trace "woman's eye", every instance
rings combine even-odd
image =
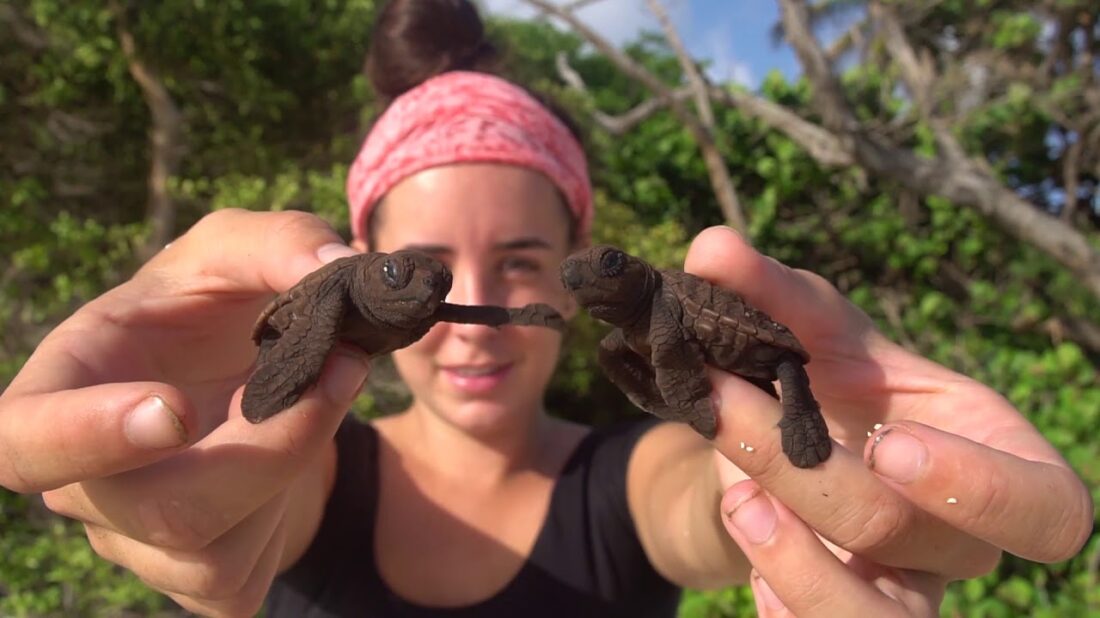
[[[503,260],[501,264],[501,270],[507,273],[532,273],[540,270],[540,264],[533,259],[517,257],[510,257]]]

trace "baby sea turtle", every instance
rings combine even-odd
[[[740,295],[679,270],[659,269],[612,246],[600,245],[572,254],[561,266],[561,280],[580,305],[594,317],[617,327],[600,342],[599,362],[606,375],[635,405],[663,419],[686,422],[709,440],[717,433],[717,420],[710,397],[712,387],[703,368],[706,364],[739,375],[778,399],[773,383],[777,378],[782,388],[783,417],[779,423],[783,451],[795,467],[810,468],[826,460],[833,450],[825,421],[811,392],[804,365],[810,357],[790,330],[746,302]]]
[[[247,382],[242,399],[242,413],[247,420],[257,423],[294,404],[305,390],[316,382],[328,354],[339,340],[355,345],[373,357],[406,347],[422,337],[439,321],[482,324],[497,327],[507,324],[541,326],[562,330],[565,323],[561,315],[547,304],[530,304],[520,308],[457,305],[444,302],[453,282],[450,271],[441,262],[421,251],[404,250],[391,253],[366,253],[338,259],[305,276],[299,283],[272,301],[259,316],[251,336],[260,349],[255,370]]]

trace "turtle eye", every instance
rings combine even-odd
[[[396,261],[392,259],[386,259],[382,266],[383,281],[390,289],[398,289],[404,286],[407,282],[407,277],[402,277],[402,270]]]
[[[604,276],[616,276],[622,273],[625,266],[625,255],[622,251],[616,250],[609,250],[602,255],[601,260],[601,269]]]

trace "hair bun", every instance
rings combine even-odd
[[[453,70],[469,70],[493,72],[497,59],[496,49],[485,38],[484,26],[475,6],[468,0],[390,0],[380,11],[374,28],[366,66],[367,74],[377,94],[388,102],[431,77]]]

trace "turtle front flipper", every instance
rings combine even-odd
[[[718,418],[711,396],[713,388],[706,373],[704,356],[697,343],[692,341],[686,341],[681,344],[663,345],[654,348],[654,363],[656,383],[668,406],[676,412],[676,419],[687,423],[706,439],[711,440],[715,438],[718,428]]]
[[[832,452],[832,443],[829,437],[828,429],[818,403],[814,398],[809,386],[809,379],[801,359],[790,353],[778,363],[777,370],[778,378],[782,388],[782,398],[783,416],[779,423],[783,451],[794,466],[801,468],[811,468],[827,460]]]
[[[344,299],[345,290],[338,286],[326,286],[324,294],[302,309],[303,313],[294,315],[281,333],[274,330],[264,331],[256,369],[246,384],[241,402],[242,414],[249,422],[258,423],[293,405],[319,377],[328,354],[336,343],[340,322],[346,310]]]

